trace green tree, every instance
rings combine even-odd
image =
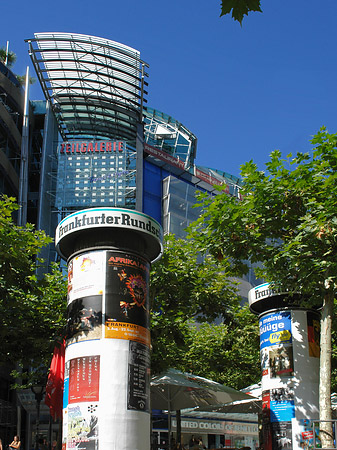
[[[18,208],[13,198],[3,197],[0,200],[0,336],[1,343],[0,350],[0,360],[2,364],[11,364],[14,368],[19,366],[22,380],[33,383],[32,374],[38,378],[41,376],[41,371],[45,373],[49,365],[55,339],[61,332],[66,320],[66,283],[57,265],[53,266],[52,271],[40,279],[37,279],[36,272],[37,265],[41,262],[38,257],[41,248],[51,242],[51,238],[47,237],[43,231],[37,231],[32,224],[28,224],[24,227],[17,226],[13,220],[13,215]]]
[[[241,24],[244,17],[246,14],[248,17],[248,13],[253,11],[258,12],[262,12],[261,7],[260,0],[222,0],[221,5],[221,12],[220,17],[232,12],[232,16],[234,20],[236,20]]]
[[[6,56],[7,58],[7,66],[10,68],[14,65],[17,59],[17,57],[15,53],[11,51],[9,51],[7,56],[6,49],[2,47],[1,49],[0,47],[0,58],[4,63],[6,60]],[[26,77],[26,75],[15,75],[21,85],[25,85]],[[36,79],[33,77],[29,76],[29,84],[31,85],[35,83]]]
[[[241,389],[259,381],[260,377],[259,336],[258,322],[249,310],[247,303],[245,306],[237,308],[234,316],[234,320],[229,323],[212,324],[204,323],[198,326],[194,325],[189,328],[188,344],[188,348],[183,357],[180,367],[183,371],[190,372],[213,380],[237,389]]]
[[[5,48],[1,47],[0,50],[0,58],[4,63],[6,60],[6,56],[7,58],[7,63],[8,67],[12,67],[14,64],[16,60],[16,55],[14,52],[10,51],[8,52],[8,56]]]
[[[331,384],[331,338],[333,307],[337,283],[336,235],[337,229],[337,135],[329,134],[324,128],[311,140],[314,147],[311,155],[299,153],[294,157],[289,155],[283,160],[279,151],[273,151],[270,161],[266,164],[267,172],[260,171],[252,161],[242,165],[241,174],[243,183],[241,201],[222,193],[213,199],[204,198],[203,203],[204,213],[195,226],[194,233],[203,250],[209,250],[213,255],[229,257],[236,274],[244,274],[248,267],[241,261],[262,262],[263,266],[257,269],[257,275],[271,282],[279,280],[280,284],[293,291],[300,291],[311,302],[323,302],[321,317],[320,399],[320,420],[331,420],[330,388]],[[323,446],[331,447],[330,429],[322,425],[323,433],[321,434]]]
[[[230,264],[223,263],[220,271],[215,259],[210,256],[201,259],[193,241],[187,241],[170,236],[166,237],[164,254],[160,261],[153,265],[150,278],[151,331],[152,341],[152,364],[153,372],[157,373],[170,367],[178,368],[189,345],[190,323],[196,320],[201,323],[206,321],[210,322],[220,317],[227,323],[233,320],[233,316],[239,301],[234,282],[229,279],[227,270]]]

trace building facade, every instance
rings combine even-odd
[[[82,209],[100,207],[119,207],[141,211],[157,220],[163,227],[165,233],[171,233],[183,238],[187,226],[199,216],[195,196],[198,189],[216,195],[216,186],[225,184],[228,194],[240,197],[240,179],[222,171],[196,165],[197,137],[176,119],[158,110],[147,106],[148,64],[141,59],[139,51],[114,41],[87,35],[64,33],[36,33],[33,38],[27,40],[32,63],[45,98],[30,103],[29,116],[30,132],[28,187],[20,202],[27,210],[27,219],[53,237],[57,224],[68,214]],[[0,62],[0,191],[19,198],[22,133],[24,91],[12,72]],[[241,293],[246,299],[249,289],[257,283],[251,272],[241,283]],[[41,256],[50,263],[58,258],[52,244]]]

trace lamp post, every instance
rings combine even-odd
[[[36,427],[35,446],[35,450],[38,450],[39,448],[38,438],[39,434],[40,414],[40,404],[43,398],[45,391],[45,387],[41,385],[37,385],[32,387],[31,388],[31,389],[34,394],[36,402],[36,414],[37,412],[36,421]]]

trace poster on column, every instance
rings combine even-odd
[[[150,351],[149,347],[141,343],[130,340],[129,345],[128,381],[128,394],[127,409],[149,412],[149,400],[150,394],[149,390],[150,382]]]
[[[265,315],[259,320],[260,336],[260,346],[261,350],[264,348],[275,345],[286,344],[292,343],[291,326],[291,312],[278,312],[276,313],[272,313]]]
[[[270,374],[270,378],[285,377],[289,377],[294,375],[293,349],[292,345],[283,345],[281,346],[274,346],[269,348],[269,360]]]
[[[70,361],[66,361],[65,364],[64,378],[63,397],[63,408],[67,408],[68,407],[69,397],[69,371]]]
[[[68,305],[67,337],[67,346],[75,342],[94,339],[100,339],[102,335],[102,295],[98,295],[94,296],[90,296],[78,298]]]
[[[148,346],[150,345],[149,319],[149,295],[148,291],[149,279],[149,271],[150,267],[148,262],[142,258],[129,253],[107,251],[105,306],[105,338],[124,339],[140,342]]]
[[[262,349],[260,352],[261,371],[263,377],[267,376],[269,373],[269,353],[268,348],[266,349]]]
[[[295,417],[294,394],[287,386],[281,387],[270,390],[270,422],[289,422]]]
[[[67,448],[79,450],[98,450],[99,446],[98,416],[97,411],[98,407],[98,403],[80,403],[78,404],[73,404],[68,406],[68,419],[67,442]]]
[[[70,360],[69,371],[69,404],[83,402],[95,402],[99,400],[99,385],[100,363],[100,357],[98,354],[93,356],[88,356],[75,358]]]
[[[307,419],[301,419],[299,420],[300,430],[300,447],[309,450],[314,448],[314,443],[316,448],[320,448],[321,444],[319,436],[319,427],[315,427],[315,432],[313,429],[313,425],[311,420]]]
[[[269,390],[267,391],[263,391],[262,394],[262,420],[263,424],[268,424],[270,421],[270,392]]]
[[[309,352],[309,356],[319,358],[320,356],[320,321],[318,316],[309,310],[307,313],[307,322],[308,338]]]
[[[105,252],[99,251],[95,251],[82,254],[72,259],[68,265],[68,305],[74,300],[78,298],[96,295],[102,295],[103,291],[105,274],[104,270]]]
[[[63,408],[62,429],[62,450],[66,450],[67,445],[68,423],[68,409],[69,387],[69,365],[70,365],[69,361],[66,361],[65,364],[64,376],[63,401]]]
[[[273,422],[272,425],[272,437],[273,445],[272,443],[273,450],[292,450],[292,422]]]

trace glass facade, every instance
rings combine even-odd
[[[69,154],[62,150],[58,152],[57,179],[55,198],[55,205],[57,210],[62,212],[62,217],[76,210],[98,206],[117,206],[135,209],[136,197],[136,150],[122,141],[109,141],[112,151],[103,153],[91,152]],[[85,145],[99,148],[102,141],[93,142],[89,141]],[[69,143],[69,148],[76,147],[76,142]]]
[[[186,232],[185,230],[188,225],[199,217],[200,209],[195,207],[196,200],[195,196],[198,189],[194,186],[172,176],[168,176],[163,181],[163,225],[164,233],[174,234],[178,238],[186,238]]]
[[[185,168],[190,167],[194,161],[196,153],[197,140],[196,136],[192,133],[182,124],[172,117],[158,110],[147,107],[144,110],[145,142],[159,149],[185,163]]]

